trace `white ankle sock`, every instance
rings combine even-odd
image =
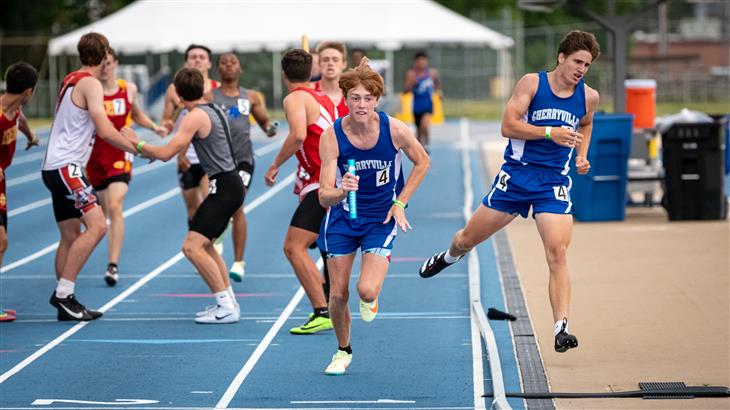
[[[233,304],[237,306],[238,304],[236,299],[234,289],[233,291],[232,285],[229,285],[229,286],[226,291],[228,292],[232,300]]]
[[[57,298],[63,299],[74,293],[75,287],[75,283],[71,281],[62,278],[58,282],[55,293]]]
[[[449,250],[448,249],[444,256],[444,259],[446,263],[452,264],[459,260],[463,255],[461,256],[456,257],[451,255]]]
[[[223,291],[215,293],[216,302],[218,306],[225,307],[230,309],[234,309],[235,305],[230,293],[229,293],[228,289]]]
[[[563,322],[562,318],[561,320],[555,322],[554,327],[554,335],[556,335],[561,331],[563,323]],[[566,333],[569,333],[568,328],[568,324],[566,321],[566,327],[565,329]]]

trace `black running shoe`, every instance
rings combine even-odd
[[[419,275],[423,278],[428,278],[434,276],[452,264],[446,262],[444,258],[446,254],[446,251],[443,251],[434,255],[423,263],[423,264],[419,270]]]
[[[102,316],[103,314],[97,311],[86,309],[85,306],[79,303],[73,294],[70,295],[66,298],[61,299],[57,297],[54,290],[49,303],[58,309],[58,314],[57,319],[60,321],[70,321],[74,320],[79,321],[90,321]]]
[[[554,347],[556,352],[565,352],[569,349],[578,347],[578,342],[576,337],[566,332],[567,323],[567,319],[564,317],[563,322],[561,329],[555,337],[555,343]]]
[[[108,286],[115,286],[119,280],[119,276],[118,269],[116,265],[109,264],[105,273],[104,279]]]

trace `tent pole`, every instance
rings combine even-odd
[[[390,65],[390,69],[388,74],[385,79],[386,83],[386,92],[392,95],[396,95],[395,90],[394,83],[395,71],[394,50],[388,48],[385,52],[386,59]]]
[[[49,113],[49,117],[52,117],[54,113],[55,103],[56,99],[54,95],[54,91],[57,86],[57,56],[49,54],[48,56],[49,60],[49,87],[48,92],[50,108]]]
[[[277,108],[281,105],[282,95],[282,82],[280,65],[281,63],[281,51],[272,51],[272,68],[273,88],[273,92],[272,107]]]
[[[499,50],[499,74],[501,86],[500,98],[502,107],[505,107],[507,101],[510,97],[510,90],[512,81],[510,68],[511,64],[510,59],[510,54],[507,48],[503,48]]]

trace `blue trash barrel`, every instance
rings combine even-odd
[[[633,114],[613,114],[595,113],[593,121],[593,128],[587,157],[592,167],[588,174],[578,175],[571,159],[571,169],[569,174],[572,179],[571,200],[573,204],[573,214],[578,221],[619,221],[625,219],[628,159],[631,145]]]

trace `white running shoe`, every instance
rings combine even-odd
[[[239,321],[240,315],[238,311],[235,307],[231,308],[220,306],[216,306],[216,308],[208,312],[204,315],[195,318],[195,323],[206,324],[224,324],[235,323]]]
[[[360,300],[359,305],[359,309],[362,320],[366,322],[370,322],[374,320],[378,312],[378,301],[376,298],[373,302],[369,303]]]
[[[215,310],[218,306],[214,304],[215,305],[212,305],[206,306],[204,310],[202,311],[196,312],[196,317],[199,317],[207,315],[211,312]]]
[[[231,266],[229,273],[229,278],[236,282],[241,282],[245,274],[245,261],[235,261]]]
[[[352,360],[352,354],[348,354],[347,352],[338,349],[337,353],[333,355],[331,363],[326,367],[325,371],[326,375],[344,375],[346,371]]]

